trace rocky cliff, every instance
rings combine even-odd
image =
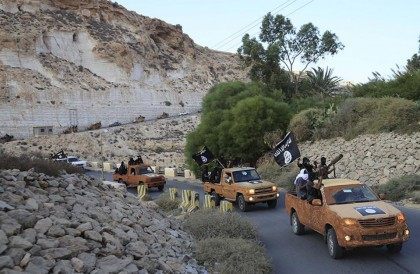
[[[168,24],[160,20],[150,18],[128,11],[118,4],[103,0],[0,0],[0,135],[8,134],[26,138],[42,129],[58,133],[71,126],[77,126],[81,130],[94,123],[99,122],[106,126],[115,122],[127,123],[140,116],[153,119],[164,112],[171,115],[183,112],[194,112],[200,109],[202,97],[211,86],[219,82],[245,78],[245,73],[234,55],[215,51],[196,45],[190,37],[183,33],[181,26]]]

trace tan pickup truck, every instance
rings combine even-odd
[[[293,232],[298,235],[303,234],[305,226],[323,235],[328,247],[329,254],[332,258],[337,259],[343,257],[345,249],[350,249],[367,246],[386,246],[391,253],[396,253],[401,250],[403,242],[408,240],[410,231],[407,226],[405,216],[400,210],[388,203],[380,200],[370,187],[357,181],[342,179],[326,179],[322,181],[323,185],[320,190],[321,194],[321,199],[314,199],[311,204],[307,201],[299,198],[292,192],[286,194],[285,201],[285,208],[290,217],[291,224]]]
[[[118,182],[123,183],[128,187],[134,187],[140,184],[147,184],[148,188],[157,187],[159,191],[163,191],[166,180],[164,176],[156,174],[150,166],[143,164],[136,165],[128,165],[126,174],[121,174],[116,170],[113,175],[113,180]]]
[[[267,203],[269,208],[275,208],[277,204],[277,200],[279,195],[275,184],[267,181],[263,181],[255,169],[250,167],[242,167],[238,168],[231,168],[223,169],[220,178],[220,182],[203,182],[203,186],[204,192],[213,196],[217,206],[222,198],[237,203],[240,210],[245,212],[249,210],[250,205],[258,203]]]

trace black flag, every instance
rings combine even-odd
[[[192,157],[198,165],[202,165],[207,164],[213,160],[214,158],[214,156],[210,150],[205,146],[204,146],[202,150],[198,153],[194,154]]]
[[[294,133],[289,132],[282,141],[277,144],[274,150],[274,158],[277,163],[281,166],[285,166],[289,164],[295,160],[296,159],[300,157],[300,152],[295,138],[293,134]]]

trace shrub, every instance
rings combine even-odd
[[[257,170],[263,179],[268,180],[274,182],[277,186],[287,189],[285,190],[290,190],[294,187],[293,183],[296,177],[299,172],[299,169],[295,163],[285,167],[281,167],[277,165],[274,160],[271,159],[260,164],[259,163]]]
[[[219,237],[215,238],[210,238],[199,241],[197,245],[196,257],[198,262],[208,267],[213,268],[215,272],[224,273],[271,273],[271,264],[265,253],[264,248],[259,245],[255,242],[238,238],[228,238]]]
[[[311,108],[303,111],[295,115],[290,122],[289,129],[293,132],[295,136],[298,141],[303,141],[313,139],[315,131],[321,125],[323,118],[323,112],[321,109]]]
[[[413,174],[411,175],[406,175],[398,178],[394,178],[390,180],[386,183],[382,185],[375,186],[374,188],[377,193],[382,193],[386,194],[386,198],[393,201],[398,201],[403,199],[408,198],[413,196],[413,192],[420,189],[420,175]]]
[[[294,113],[298,113],[306,109],[312,108],[327,109],[332,105],[336,106],[341,104],[348,96],[344,95],[338,96],[330,96],[312,95],[314,96],[298,97],[292,98],[289,104],[292,112]]]
[[[420,100],[420,69],[411,73],[406,73],[399,75],[394,79],[390,80],[379,79],[375,79],[365,84],[357,85],[352,88],[352,91],[355,96],[372,97],[385,97],[387,96],[404,98],[412,100]]]
[[[342,136],[348,139],[353,138],[361,134],[374,134],[382,132],[389,132],[393,131],[402,132],[411,132],[419,130],[420,108],[415,102],[399,98],[352,98],[345,101],[339,108],[337,112],[325,126],[327,134],[320,137],[331,137]]]
[[[159,197],[156,201],[157,204],[163,211],[168,212],[178,209],[180,202],[179,200],[171,200],[169,194],[167,192],[163,194],[159,196]]]
[[[220,237],[252,239],[256,239],[256,233],[255,229],[251,223],[236,213],[223,213],[216,210],[200,210],[189,215],[184,224],[185,229],[191,233],[196,239],[200,240],[208,238]]]
[[[26,171],[32,168],[39,173],[43,173],[50,176],[59,176],[62,171],[69,173],[82,173],[83,171],[78,167],[65,163],[55,162],[51,160],[43,159],[38,157],[18,156],[13,156],[2,153],[0,155],[0,169],[18,169],[22,171]]]

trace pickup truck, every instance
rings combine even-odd
[[[219,182],[215,182],[203,181],[203,191],[213,196],[216,205],[219,205],[221,198],[237,203],[240,210],[244,212],[250,210],[250,205],[258,203],[267,203],[269,208],[275,208],[277,204],[277,200],[279,196],[276,185],[271,182],[261,180],[260,176],[254,168],[248,167],[240,167],[236,168],[227,168],[222,170]]]
[[[285,199],[285,208],[290,218],[293,233],[297,235],[304,234],[305,226],[323,235],[326,242],[330,256],[335,259],[341,258],[344,254],[345,250],[361,247],[378,246],[387,246],[389,252],[396,253],[402,249],[402,245],[409,237],[410,232],[407,225],[405,215],[398,209],[387,202],[383,201],[374,193],[370,187],[358,181],[343,179],[324,179],[320,189],[321,199],[315,199],[310,203],[306,200],[302,200],[292,192],[287,193]]]
[[[86,168],[87,164],[87,161],[81,160],[78,158],[74,156],[66,156],[68,157],[58,159],[54,159],[54,161],[62,163],[67,163],[77,167]]]
[[[156,174],[153,169],[149,166],[145,164],[138,164],[136,165],[128,165],[126,174],[121,174],[116,170],[113,175],[113,180],[118,182],[123,183],[128,187],[135,187],[141,184],[147,184],[148,188],[157,187],[159,191],[163,191],[166,180],[164,176]]]

